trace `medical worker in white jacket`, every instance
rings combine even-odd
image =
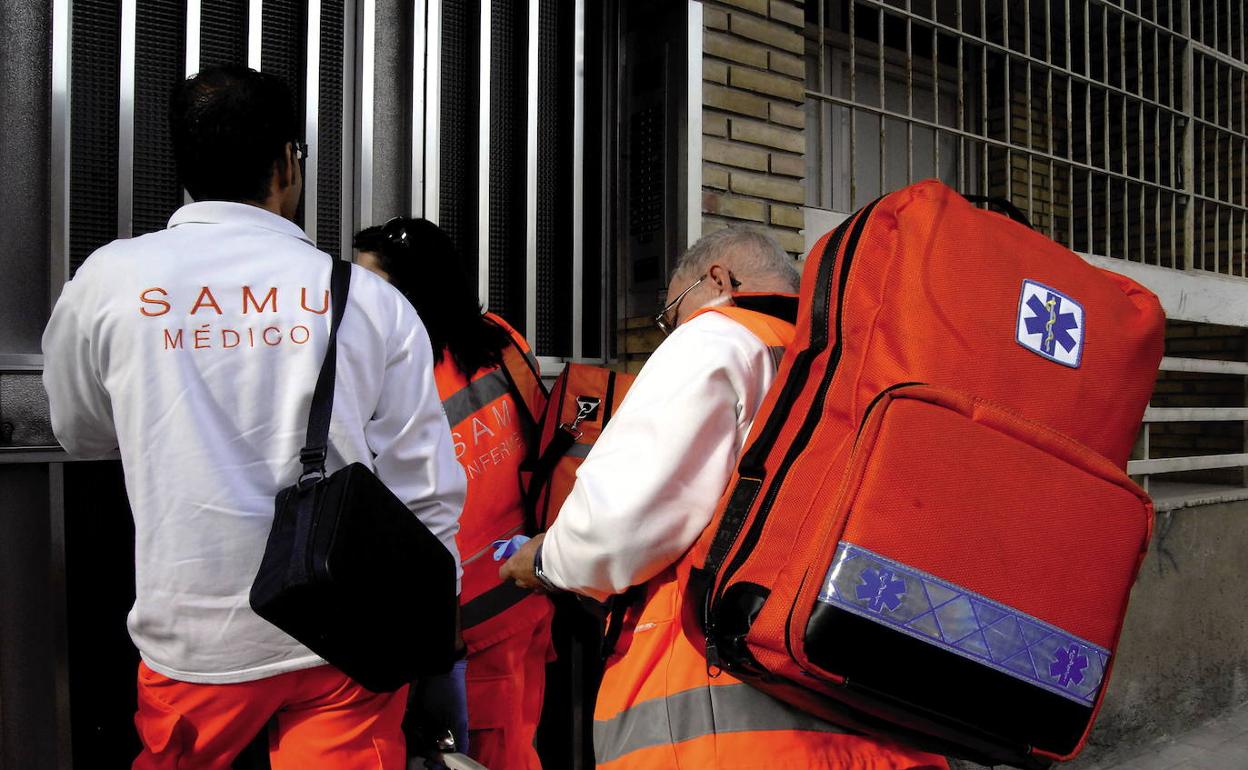
[[[133,768],[228,768],[236,755],[275,717],[270,746],[274,770],[404,768],[402,718],[407,692],[377,694],[367,691],[252,611],[247,598],[270,530],[276,491],[296,481],[311,396],[328,340],[330,261],[294,222],[302,185],[301,124],[287,86],[274,76],[232,66],[208,69],[177,87],[172,98],[172,133],[180,180],[195,201],[175,211],[166,230],[108,244],[92,254],[65,286],[44,335],[45,379],[55,434],[71,455],[94,458],[119,449],[136,526],[136,600],[127,623],[141,656],[137,726],[144,747]],[[453,553],[466,484],[436,392],[429,336],[409,303],[384,280],[356,268],[338,340],[337,379],[328,464],[331,471],[356,461],[369,467]]]

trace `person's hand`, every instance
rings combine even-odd
[[[412,685],[409,696],[408,719],[420,739],[431,742],[449,730],[455,741],[455,751],[467,754],[469,747],[468,720],[468,709],[466,687],[466,659],[461,659],[445,674],[421,678]],[[413,746],[417,749],[433,749],[432,745],[424,747]]]
[[[504,581],[513,581],[519,587],[534,590],[540,592],[545,592],[545,588],[535,575],[534,562],[536,551],[544,539],[544,533],[537,535],[520,547],[503,565],[499,571],[500,579]]]

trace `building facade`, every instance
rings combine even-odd
[[[39,381],[39,337],[60,288],[92,250],[110,240],[156,230],[185,199],[174,178],[165,112],[170,85],[212,63],[239,63],[284,75],[296,92],[311,153],[301,223],[324,251],[347,258],[354,231],[401,214],[428,217],[448,230],[477,278],[481,300],[528,336],[548,373],[575,359],[637,371],[662,337],[651,325],[676,259],[700,234],[735,223],[766,229],[796,258],[858,207],[909,182],[935,177],[966,193],[1010,197],[1043,232],[1098,265],[1131,275],[1159,294],[1169,317],[1166,357],[1130,470],[1159,500],[1158,534],[1133,605],[1124,650],[1093,756],[1193,722],[1248,699],[1248,618],[1229,589],[1248,578],[1240,550],[1248,540],[1248,400],[1248,24],[1241,4],[1218,0],[341,0],[0,0],[0,168],[10,182],[0,192],[0,473],[0,585],[24,588],[0,591],[0,765],[65,769],[129,751],[131,707],[107,695],[134,689],[123,616],[132,598],[131,527],[117,463],[73,463],[54,446]]]

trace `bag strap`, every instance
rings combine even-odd
[[[525,407],[532,425],[537,426],[544,411],[544,401],[548,394],[528,355],[522,350],[513,337],[510,344],[502,352],[502,368],[511,389]]]
[[[611,597],[606,630],[602,643],[600,652],[602,661],[606,662],[614,653],[622,635],[627,614],[632,607],[640,604],[645,594],[645,586],[631,586],[622,594]]]
[[[1010,218],[1029,228],[1034,229],[1025,214],[1007,199],[1002,197],[975,195],[963,196],[969,202],[974,204],[978,203],[986,205],[990,209],[996,209],[1005,214]]]
[[[310,408],[305,445],[300,453],[300,460],[303,467],[299,482],[301,488],[325,477],[325,466],[336,379],[337,335],[347,303],[351,278],[351,263],[335,258],[332,263],[330,289],[332,312],[330,331],[326,352],[314,391]]]

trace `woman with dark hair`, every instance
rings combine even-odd
[[[463,262],[449,237],[432,222],[397,217],[384,225],[363,230],[354,238],[358,264],[388,280],[411,302],[429,332],[435,363],[435,379],[452,432],[456,455],[468,476],[468,491],[457,540],[464,568],[461,599],[463,634],[467,647],[468,754],[492,770],[541,770],[533,744],[543,699],[545,666],[551,657],[550,624],[552,609],[549,599],[500,582],[494,544],[527,533],[518,471],[533,438],[531,430],[545,400],[536,363],[524,338],[498,316],[482,312],[478,297],[461,266]],[[420,686],[413,687],[413,699],[420,699]]]

